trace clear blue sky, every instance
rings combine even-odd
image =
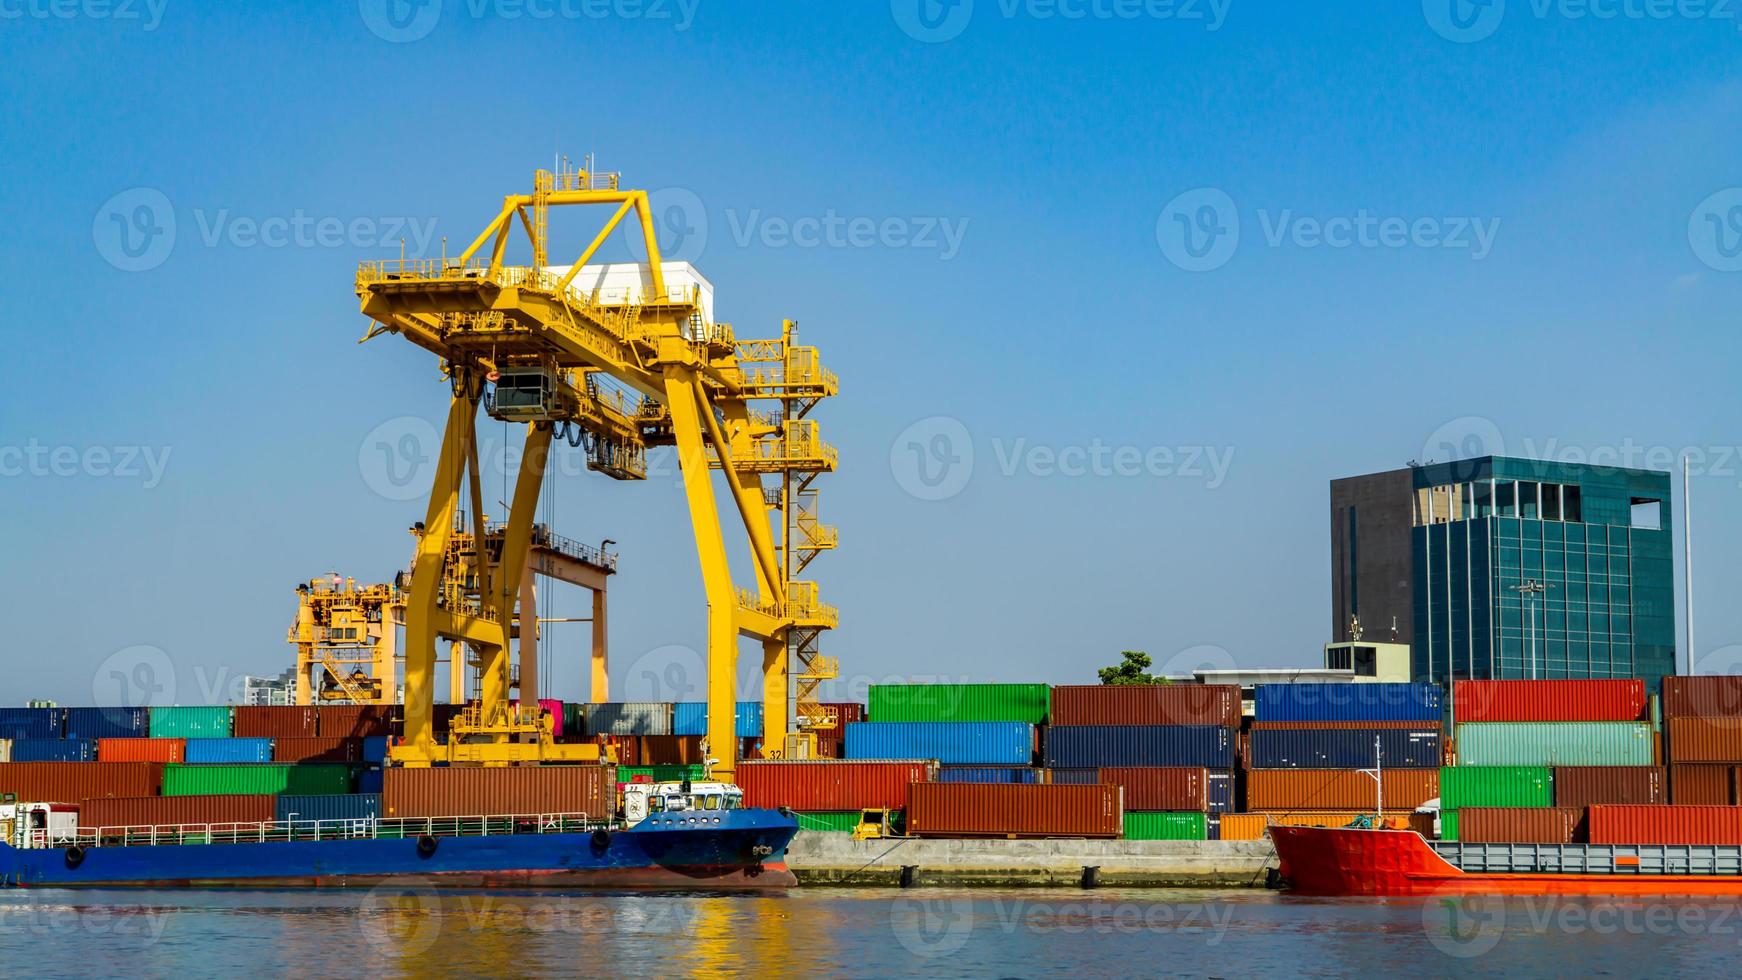
[[[1083,681],[1127,647],[1177,666],[1310,664],[1330,632],[1327,480],[1445,454],[1442,444],[1538,456],[1697,448],[1698,654],[1738,660],[1742,486],[1737,386],[1742,288],[1742,24],[1730,17],[1597,18],[1541,1],[1458,11],[1417,4],[1019,2],[721,3],[450,0],[441,8],[346,2],[106,5],[0,4],[3,313],[10,362],[0,413],[0,497],[8,525],[0,576],[10,627],[7,704],[34,695],[87,704],[139,644],[165,650],[183,703],[226,697],[229,678],[286,667],[295,582],[331,570],[379,581],[404,564],[422,500],[392,499],[391,454],[446,408],[433,357],[391,337],[365,345],[351,282],[357,260],[398,254],[400,236],[456,251],[556,153],[587,154],[662,196],[672,248],[701,265],[740,336],[772,333],[790,316],[843,378],[842,394],[817,413],[844,462],[822,485],[843,548],[812,566],[844,619],[829,645],[850,678]],[[650,677],[699,663],[704,607],[680,491],[670,475],[639,486],[586,475],[562,481],[553,519],[564,534],[622,542],[612,627],[617,695],[655,696]],[[581,635],[554,667],[553,694],[581,698]],[[554,612],[581,615],[583,594],[567,593]],[[572,251],[593,229],[557,225]]]

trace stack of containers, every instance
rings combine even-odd
[[[1572,843],[1586,840],[1586,811],[1592,805],[1664,803],[1667,783],[1657,758],[1643,680],[1558,680],[1457,681],[1453,688],[1456,764],[1442,770],[1441,838],[1479,843]]]
[[[1045,732],[1047,779],[1052,785],[1097,784],[1120,786],[1122,793],[1122,833],[1128,839],[1211,839],[1219,837],[1221,816],[1232,810],[1235,793],[1235,737],[1242,715],[1240,687],[1231,685],[1090,685],[1054,687],[1050,725]]]
[[[1670,801],[1677,805],[1729,806],[1742,804],[1742,676],[1727,675],[1667,676],[1663,683],[1662,714],[1667,733],[1666,747],[1669,764]]]
[[[787,807],[795,812],[802,830],[849,831],[855,827],[863,810],[901,810],[907,807],[909,784],[935,781],[940,766],[929,760],[820,760],[774,761],[740,761],[735,775],[748,807]]]
[[[1441,720],[1444,706],[1440,688],[1433,684],[1344,682],[1258,685],[1254,698],[1254,720],[1247,737],[1246,816],[1223,821],[1225,839],[1260,837],[1267,822],[1340,827],[1377,812],[1382,802],[1385,813],[1403,815],[1440,794],[1439,767],[1442,760]],[[1360,770],[1376,767],[1383,771],[1382,785]]]
[[[834,759],[844,758],[845,725],[867,720],[866,705],[856,702],[824,702],[822,707],[835,709],[836,726],[832,729],[819,733],[817,739],[817,753],[819,758]]]

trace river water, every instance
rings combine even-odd
[[[1574,976],[1735,975],[1742,960],[1742,909],[1733,901],[1708,899],[1618,900],[1583,898],[1420,900],[1316,900],[1253,890],[910,890],[815,888],[755,894],[445,892],[390,887],[369,891],[11,891],[0,893],[0,961],[13,976],[147,976],[387,975],[784,976],[907,977],[1350,976]]]

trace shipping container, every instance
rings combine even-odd
[[[1648,722],[1475,722],[1456,725],[1456,741],[1459,766],[1592,766],[1629,765],[1648,766],[1654,764],[1652,736]]]
[[[1460,841],[1458,811],[1454,810],[1442,810],[1440,814],[1440,830],[1439,839],[1446,841]]]
[[[1439,793],[1442,809],[1454,810],[1464,807],[1547,807],[1555,804],[1554,769],[1544,766],[1460,766],[1441,768],[1440,773]]]
[[[1123,800],[1128,811],[1207,811],[1209,803],[1209,770],[1199,767],[1104,767],[1099,770],[1097,782],[1121,786],[1124,790]]]
[[[936,781],[945,782],[995,783],[1029,784],[1041,782],[1039,778],[1042,771],[1036,768],[1016,766],[974,766],[948,765],[940,768]]]
[[[1372,768],[1378,760],[1384,768],[1439,768],[1442,761],[1441,735],[1436,727],[1419,729],[1298,730],[1270,729],[1250,732],[1248,763],[1252,769],[1306,768],[1313,769],[1349,769]]]
[[[162,828],[217,824],[262,823],[274,820],[274,797],[270,795],[207,795],[203,796],[154,796],[95,798],[84,801],[80,807],[79,826],[87,830],[154,827]]]
[[[1669,802],[1668,782],[1665,770],[1657,767],[1603,766],[1599,767],[1558,767],[1553,770],[1553,785],[1555,805],[1559,807],[1583,807],[1600,804],[1665,804]]]
[[[619,702],[615,703],[592,703],[585,706],[584,728],[587,735],[673,735],[673,705],[668,702]]]
[[[638,762],[643,765],[686,765],[701,764],[706,760],[702,748],[703,737],[666,735],[662,736],[643,736],[638,738]]]
[[[1419,730],[1429,726],[1426,722],[1413,720],[1373,720],[1369,721],[1252,721],[1249,725],[1250,730],[1348,730],[1357,729],[1364,730],[1387,729]]]
[[[1236,810],[1237,791],[1235,773],[1230,770],[1207,769],[1207,811],[1213,814],[1228,813]]]
[[[1248,771],[1246,782],[1246,811],[1334,810],[1338,811],[1373,810],[1379,806],[1378,787],[1368,774],[1351,769],[1280,769]],[[1436,769],[1387,769],[1383,773],[1384,786],[1383,803],[1386,811],[1410,810],[1441,795],[1440,771]]]
[[[1172,812],[1136,811],[1126,810],[1123,816],[1123,838],[1130,840],[1209,840],[1206,814],[1202,812]]]
[[[227,738],[232,736],[232,709],[228,706],[171,706],[167,707],[152,707],[149,711],[149,736],[164,738]]]
[[[326,822],[375,820],[381,817],[381,797],[377,794],[352,793],[321,795],[282,795],[275,797],[273,820],[284,822],[296,822],[319,821]]]
[[[563,727],[565,739],[576,740],[585,739],[587,735],[585,717],[585,703],[573,702],[563,702]]]
[[[157,763],[120,763],[105,765],[77,762],[11,762],[0,765],[0,794],[14,794],[20,802],[52,802],[76,804],[87,798],[118,796],[149,796],[158,794],[163,781],[164,765]]]
[[[165,763],[185,761],[185,739],[143,737],[139,738],[99,738],[97,745],[97,761],[105,763],[136,762],[158,762]]]
[[[149,731],[148,710],[142,707],[78,707],[65,709],[64,724],[64,737],[97,739],[146,737]]]
[[[834,833],[851,833],[857,826],[861,817],[861,811],[818,811],[818,812],[793,813],[801,830]]]
[[[45,739],[58,738],[64,736],[64,711],[59,708],[0,708],[0,738],[13,739]]]
[[[1465,807],[1458,810],[1458,840],[1470,843],[1517,843],[1562,844],[1580,843],[1585,840],[1585,809],[1580,807],[1527,807],[1521,808]]]
[[[1363,821],[1371,821],[1374,816],[1374,810],[1364,811],[1265,811],[1260,814],[1273,824],[1284,826],[1299,826],[1333,828],[1344,828]]]
[[[706,736],[708,713],[706,702],[679,702],[673,705],[672,733],[681,736]],[[760,738],[764,732],[764,710],[762,702],[737,702],[735,713],[735,735],[740,738]]]
[[[283,762],[314,762],[347,763],[364,761],[364,738],[319,736],[309,737],[279,738],[273,741],[272,761]],[[385,737],[376,736],[382,741],[384,747]]]
[[[359,739],[361,758],[363,762],[378,765],[385,763],[389,754],[390,738],[386,736],[370,736]]]
[[[365,794],[380,795],[383,789],[384,773],[383,769],[366,769],[357,773],[355,789],[358,794]]]
[[[1732,718],[1742,716],[1742,675],[1699,675],[1695,676],[1667,676],[1663,678],[1662,710],[1665,718],[1685,717]]]
[[[1256,685],[1254,692],[1254,718],[1263,721],[1360,721],[1367,720],[1441,722],[1443,712],[1439,685],[1424,683],[1290,683]]]
[[[879,684],[870,686],[868,716],[870,722],[1024,722],[1036,725],[1047,723],[1051,690],[1043,684]]]
[[[1669,800],[1676,805],[1704,805],[1727,806],[1742,803],[1738,793],[1737,767],[1720,764],[1677,764],[1669,767]]]
[[[735,777],[744,794],[746,807],[786,807],[803,812],[875,809],[899,809],[906,806],[908,783],[935,780],[939,766],[929,760],[894,760],[818,761],[759,761],[739,763]]]
[[[317,708],[316,737],[362,737],[391,735],[398,717],[398,707],[391,705],[323,705]],[[462,710],[465,706],[454,706]]]
[[[171,764],[164,768],[162,793],[166,796],[258,794],[327,795],[353,792],[351,768],[343,765],[304,765],[257,763],[237,765]]]
[[[1686,716],[1670,718],[1668,722],[1668,750],[1670,760],[1675,763],[1696,763],[1703,762],[1742,763],[1742,717],[1711,717]]]
[[[1024,722],[882,722],[872,721],[846,725],[845,747],[848,759],[936,759],[943,764],[1031,765],[1034,757],[1037,737],[1035,726]]]
[[[822,702],[822,706],[826,709],[833,709],[838,723],[843,725],[848,723],[868,720],[866,706],[858,702]]]
[[[1031,785],[910,782],[906,812],[907,833],[916,836],[943,837],[1083,837],[1117,838],[1124,832],[1120,789],[1116,786],[1100,785],[1077,786],[1038,784]]]
[[[1042,770],[1043,774],[1040,782],[1064,785],[1076,785],[1095,784],[1099,782],[1099,769],[1095,767],[1078,767],[1076,768],[1050,768]]]
[[[1589,836],[1592,844],[1636,845],[1742,845],[1742,806],[1615,806],[1597,805],[1589,808]]]
[[[1454,683],[1454,722],[1617,722],[1645,720],[1647,703],[1644,681],[1636,679],[1557,679],[1537,680],[1458,681]]]
[[[564,766],[401,768],[385,769],[382,796],[382,816],[390,818],[501,815],[582,814],[599,819],[615,812],[615,768],[610,766],[574,765]]]
[[[1232,729],[1219,726],[1053,726],[1047,730],[1045,742],[1046,766],[1056,768],[1081,768],[1105,766],[1183,766],[1222,769],[1234,769],[1234,740]]]
[[[184,762],[195,764],[227,764],[264,763],[273,761],[273,740],[269,738],[191,738],[186,740]]]
[[[1165,685],[1078,685],[1053,687],[1051,698],[1051,724],[1055,726],[1095,726],[1174,725],[1239,727],[1242,717],[1241,689],[1236,685],[1169,684]]]
[[[1269,824],[1266,815],[1259,813],[1228,813],[1220,815],[1219,824],[1219,839],[1227,841],[1234,840],[1260,840],[1265,838],[1265,833]]]
[[[616,779],[621,783],[640,781],[662,782],[701,781],[706,777],[705,765],[696,764],[692,765],[674,765],[618,766]]]
[[[93,762],[96,758],[96,741],[89,739],[48,738],[44,739],[15,739],[11,741],[9,760],[16,762],[59,762],[70,763]]]
[[[317,735],[317,709],[311,706],[275,706],[252,705],[236,707],[232,723],[234,735],[238,737],[264,737],[268,738],[311,737]]]
[[[0,763],[11,762],[10,748],[11,744],[11,739],[0,739]]]

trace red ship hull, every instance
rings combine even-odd
[[[1742,876],[1597,874],[1467,874],[1440,857],[1415,831],[1316,828],[1273,826],[1269,831],[1281,862],[1280,875],[1293,893],[1318,896],[1429,896],[1453,894],[1543,895],[1548,894],[1723,896],[1742,895]]]

